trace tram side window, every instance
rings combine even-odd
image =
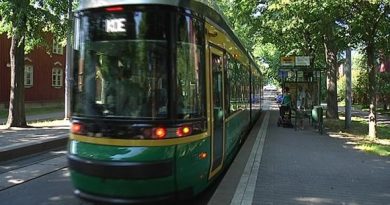
[[[177,57],[176,62],[177,70],[176,89],[177,113],[179,118],[185,118],[183,119],[192,118],[203,117],[205,114],[204,90],[205,92],[204,69],[203,67],[204,63],[204,35],[203,37],[204,23],[200,20],[191,16],[182,14],[178,14],[177,17],[178,34],[177,45]]]
[[[231,55],[228,54],[225,56],[226,60],[226,66],[225,85],[225,109],[227,114],[229,115],[236,111],[235,106],[233,99],[234,92],[232,89],[235,82],[234,77],[234,68],[236,65],[236,63],[234,59]]]
[[[260,108],[261,98],[261,86],[260,88],[261,83],[261,79],[258,74],[254,69],[252,73],[253,74],[252,81],[252,90],[253,94],[252,99],[252,104],[254,105],[254,109],[258,109]]]
[[[243,108],[243,100],[244,102],[242,90],[243,77],[242,75],[243,73],[241,69],[241,64],[237,61],[231,58],[228,62],[228,74],[230,90],[230,112],[233,113]]]
[[[242,108],[245,109],[250,109],[250,77],[249,70],[246,66],[242,66],[242,74],[243,84],[241,85],[242,99]]]

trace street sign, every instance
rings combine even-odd
[[[284,66],[294,66],[295,62],[295,60],[294,56],[291,56],[287,57],[281,57],[281,65]]]
[[[281,66],[293,67],[294,66],[305,66],[307,67],[311,65],[310,62],[310,56],[284,56],[286,57],[281,57]]]
[[[295,65],[298,66],[310,66],[310,56],[296,56],[295,59]]]

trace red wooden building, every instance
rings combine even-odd
[[[64,102],[65,82],[65,68],[66,64],[65,48],[61,46],[50,38],[47,38],[51,45],[50,51],[42,48],[37,48],[25,56],[25,77],[24,81],[25,85],[25,103],[51,103]],[[9,100],[10,92],[10,55],[9,57],[11,42],[4,33],[0,37],[0,104],[8,104]]]

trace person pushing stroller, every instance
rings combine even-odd
[[[287,87],[286,86],[283,90],[283,96],[281,104],[279,109],[280,113],[280,116],[278,122],[278,126],[283,125],[283,127],[290,127],[292,126],[291,119],[291,103],[292,101],[291,96],[289,92],[289,88]]]

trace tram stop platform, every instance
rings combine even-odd
[[[260,120],[255,124],[246,141],[215,191],[208,205],[253,205],[324,205],[335,204],[358,205],[390,205],[390,158],[373,155],[354,149],[354,144],[346,139],[335,136],[331,136],[325,133],[321,134],[306,123],[304,130],[299,129],[278,127],[276,122],[280,114],[275,110],[264,111]]]

